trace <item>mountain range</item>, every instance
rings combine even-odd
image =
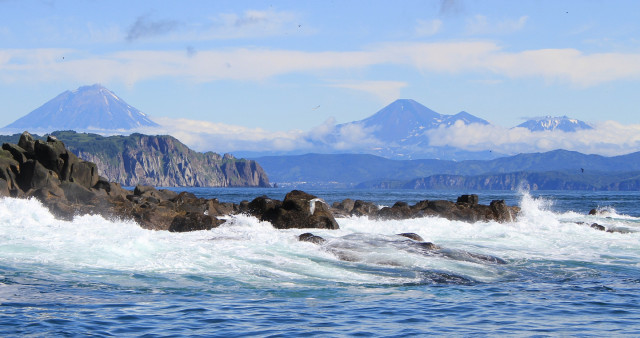
[[[466,124],[476,123],[488,125],[487,121],[463,111],[453,115],[447,115],[438,113],[412,99],[398,99],[371,116],[362,120],[336,125],[333,134],[336,140],[339,135],[347,133],[355,128],[369,132],[380,143],[354,150],[356,152],[367,153],[395,159],[412,159],[429,158],[456,159],[460,158],[469,159],[483,159],[497,157],[501,154],[493,154],[488,151],[472,152],[447,146],[441,147],[431,146],[429,138],[425,132],[432,129],[451,126],[458,122]]]
[[[440,114],[411,99],[400,99],[391,103],[374,114],[364,119],[336,125],[323,137],[319,139],[309,134],[304,140],[310,147],[288,151],[270,151],[268,155],[286,155],[310,153],[340,153],[344,147],[337,146],[346,143],[350,143],[349,152],[371,154],[393,159],[412,159],[479,160],[500,158],[506,155],[488,149],[481,151],[469,151],[451,146],[432,146],[427,132],[438,128],[449,127],[457,123],[489,125],[488,121],[463,111],[453,115]],[[71,91],[65,91],[28,114],[5,127],[4,133],[20,133],[25,130],[41,133],[47,133],[57,130],[70,130],[103,134],[126,134],[134,132],[141,127],[158,127],[157,123],[148,116],[124,101],[111,91],[99,84],[83,86]],[[592,128],[589,124],[566,116],[556,117],[546,116],[529,120],[517,126],[536,132],[558,130],[569,132]],[[265,154],[237,149],[232,152],[241,157],[259,157]],[[353,142],[355,135],[366,137],[368,142]]]
[[[387,144],[419,144],[424,142],[424,131],[444,126],[450,126],[459,121],[468,124],[474,123],[489,124],[486,120],[481,119],[463,111],[454,115],[446,115],[440,114],[411,99],[398,99],[371,116],[362,120],[339,125],[336,126],[336,130],[351,127],[356,125],[366,129],[372,130],[372,134],[379,140]]]
[[[587,123],[576,119],[570,118],[566,116],[555,117],[551,116],[542,117],[531,119],[517,126],[518,127],[529,129],[531,131],[548,131],[559,130],[567,132],[574,132],[579,130],[592,129],[594,128]]]
[[[164,186],[269,186],[269,179],[282,185],[348,187],[432,189],[512,189],[523,184],[534,189],[580,189],[593,190],[640,189],[640,152],[611,158],[562,150],[541,153],[506,156],[489,151],[471,152],[449,146],[431,147],[427,131],[459,124],[490,125],[488,121],[463,111],[453,115],[440,114],[411,99],[399,99],[363,120],[336,125],[323,140],[307,140],[318,149],[331,149],[326,145],[338,141],[348,132],[364,131],[375,140],[362,149],[355,149],[356,154],[314,154],[279,156],[253,156],[252,160],[237,159],[228,153],[222,156],[212,152],[196,153],[173,137],[136,134],[106,137],[95,134],[66,131],[53,133],[81,158],[96,163],[101,173],[111,180],[127,185],[142,183]],[[150,118],[99,84],[65,92],[7,127],[29,129],[50,128],[84,130],[91,129],[130,132],[142,126],[157,126]],[[566,116],[557,117],[545,116],[527,121],[517,126],[534,132],[561,131],[569,133],[592,128],[589,124]]]
[[[464,188],[483,189],[516,189],[523,180],[534,189],[561,189],[577,188],[589,190],[616,190],[621,186],[631,190],[640,188],[640,152],[621,156],[607,157],[596,155],[587,155],[562,149],[543,153],[522,154],[485,161],[480,160],[454,161],[429,159],[421,160],[393,160],[366,154],[310,154],[295,156],[270,156],[255,158],[269,175],[271,180],[281,186],[286,185],[301,187],[309,186],[318,187],[407,188],[460,189]],[[637,184],[622,183],[630,179],[638,180]],[[570,186],[565,183],[571,181],[579,182]],[[429,183],[432,178],[437,181]]]

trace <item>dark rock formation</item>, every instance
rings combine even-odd
[[[421,242],[425,240],[419,235],[414,233],[400,233],[399,236],[402,236],[416,241],[420,241]]]
[[[70,220],[76,215],[97,214],[110,218],[129,219],[135,220],[142,228],[178,232],[211,229],[225,222],[217,217],[243,212],[249,213],[262,220],[269,221],[277,228],[314,228],[337,229],[338,225],[326,204],[316,197],[300,191],[291,191],[282,202],[261,197],[240,206],[230,203],[222,203],[215,199],[204,199],[187,192],[177,192],[138,184],[133,191],[123,189],[120,185],[98,175],[98,167],[93,163],[81,160],[65,147],[64,143],[51,136],[45,141],[35,139],[26,131],[20,138],[19,144],[3,144],[0,154],[0,196],[25,197],[36,197],[58,218]],[[252,164],[248,162],[241,166],[246,174],[256,171]],[[236,163],[227,155],[227,164]]]
[[[279,229],[298,228],[311,228],[338,229],[339,227],[333,216],[328,205],[323,201],[317,197],[298,190],[293,190],[287,194],[282,202],[270,199],[265,196],[259,197],[250,202],[248,208],[249,213],[263,221],[268,221],[275,227]]]
[[[397,202],[391,207],[385,207],[380,209],[375,204],[358,200],[353,203],[346,200],[340,203],[334,203],[333,212],[340,215],[363,216],[368,216],[369,218],[386,220],[393,219],[404,219],[433,216],[442,217],[452,220],[466,221],[466,222],[489,221],[507,222],[515,220],[521,208],[514,206],[507,206],[504,200],[494,200],[488,206],[478,204],[478,195],[463,195],[458,198],[456,203],[450,201],[442,200],[429,201],[427,200],[421,201],[412,206],[404,202]]]
[[[321,244],[325,242],[326,240],[320,236],[314,235],[311,233],[304,233],[298,236],[299,241],[301,241],[310,242],[316,244]]]
[[[64,143],[51,136],[46,141],[36,140],[25,131],[20,138],[18,145],[4,143],[0,155],[0,195],[18,197],[33,197],[38,199],[57,217],[63,219],[72,219],[75,215],[86,214],[98,214],[108,217],[134,220],[147,229],[178,231],[187,231],[207,229],[220,225],[223,221],[207,213],[210,207],[214,210],[214,214],[220,214],[216,208],[220,203],[197,198],[191,194],[180,194],[167,190],[159,190],[149,186],[137,186],[133,192],[124,189],[117,183],[109,182],[106,178],[100,177],[95,164],[81,160],[65,147]]]
[[[101,175],[109,180],[127,186],[134,186],[140,184],[169,187],[185,186],[194,187],[269,187],[270,183],[265,171],[256,161],[236,158],[230,154],[221,155],[213,152],[200,153],[189,148],[178,140],[170,136],[133,134],[126,136],[119,135],[106,137],[89,133],[77,133],[73,131],[57,131],[50,134],[63,142],[68,150],[88,163],[94,163]],[[33,145],[37,139],[45,142],[46,138],[30,135],[27,140],[17,141],[25,137],[19,134],[1,137],[14,156],[24,150],[28,153],[34,153]],[[26,148],[30,145],[31,149]]]

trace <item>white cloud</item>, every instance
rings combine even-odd
[[[471,42],[425,43],[391,43],[376,45],[363,50],[306,52],[293,50],[277,50],[261,48],[242,48],[218,50],[199,50],[194,54],[185,53],[184,49],[172,51],[133,50],[97,55],[78,50],[60,49],[10,49],[0,50],[0,82],[49,82],[63,79],[79,81],[85,83],[103,83],[120,82],[132,85],[139,81],[161,78],[174,78],[196,82],[209,82],[228,79],[235,80],[260,81],[283,74],[298,73],[314,74],[322,71],[363,69],[379,65],[393,65],[414,67],[422,72],[475,73],[488,73],[509,78],[539,78],[552,82],[567,83],[576,86],[592,86],[612,81],[640,79],[640,53],[599,53],[587,54],[575,49],[544,49],[509,52],[492,42],[475,41]],[[365,81],[334,84],[339,87],[370,92],[379,97],[397,96],[399,90],[407,83],[394,81]]]
[[[373,129],[364,127],[364,126],[357,123],[350,123],[339,126],[337,129],[337,136],[335,142],[330,145],[337,150],[355,150],[370,149],[376,147],[381,146],[382,142],[375,138],[372,133]]]
[[[610,121],[594,124],[594,129],[565,132],[559,130],[551,131],[532,132],[524,128],[513,128],[509,129],[499,126],[474,124],[466,125],[458,122],[450,127],[443,127],[425,132],[432,146],[443,146],[447,145],[473,151],[490,150],[500,153],[510,154],[540,152],[544,152],[557,149],[571,150],[589,154],[598,154],[608,156],[622,155],[640,150],[640,125],[623,125],[617,122]]]
[[[329,85],[332,87],[345,88],[359,91],[363,91],[371,94],[378,98],[381,103],[386,104],[400,98],[400,90],[408,85],[406,82],[396,81],[360,81],[358,82],[352,82],[340,83]]]
[[[148,134],[168,134],[175,137],[195,150],[202,151],[228,152],[235,150],[266,151],[287,151],[297,149],[303,149],[309,146],[304,139],[305,132],[298,130],[272,132],[259,128],[249,128],[241,126],[197,120],[162,118],[155,118],[154,121],[161,125],[157,128],[143,128],[136,131]]]
[[[154,118],[161,127],[148,127],[137,129],[136,132],[147,134],[167,134],[175,137],[193,149],[199,151],[229,152],[240,151],[254,151],[259,152],[274,151],[278,152],[299,151],[330,152],[369,149],[380,146],[381,142],[372,136],[372,130],[353,124],[336,126],[334,118],[329,118],[322,124],[306,132],[299,130],[280,131],[274,132],[258,128],[249,128],[241,126],[197,120],[162,118]]]
[[[497,73],[513,78],[530,77],[542,77],[548,80],[566,82],[579,86],[591,86],[612,81],[626,79],[636,79],[640,77],[640,54],[602,53],[586,55],[575,49],[542,49],[512,53],[498,53],[492,56],[485,66]]]
[[[417,36],[421,37],[434,35],[438,33],[442,27],[443,22],[439,19],[429,20],[423,20],[419,19],[416,24],[415,31]]]

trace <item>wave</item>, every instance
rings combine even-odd
[[[61,273],[80,273],[105,274],[112,270],[124,275],[143,274],[199,275],[204,283],[212,279],[228,279],[251,285],[271,285],[275,282],[285,285],[340,283],[362,285],[433,283],[470,283],[512,280],[531,273],[532,266],[545,262],[579,261],[589,264],[620,264],[634,266],[640,259],[640,234],[636,232],[624,234],[599,231],[588,226],[592,222],[609,222],[615,226],[637,230],[639,219],[627,216],[581,215],[574,212],[555,213],[551,211],[552,200],[532,197],[524,192],[520,202],[522,213],[516,222],[505,223],[489,222],[467,223],[432,217],[418,219],[379,221],[360,217],[338,218],[341,230],[316,230],[311,232],[326,239],[322,245],[298,241],[298,236],[310,229],[275,230],[270,224],[245,215],[230,216],[225,224],[209,231],[178,233],[144,230],[132,221],[108,220],[98,216],[79,216],[70,222],[55,219],[37,200],[0,198],[0,263],[9,268],[29,266],[33,269],[55,269]],[[413,232],[443,248],[435,254],[417,250],[397,233]],[[508,262],[505,266],[474,258],[484,256],[500,257]]]

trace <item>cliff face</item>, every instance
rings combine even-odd
[[[99,173],[110,181],[116,182],[126,186],[133,186],[140,184],[169,187],[174,186],[213,187],[270,187],[267,175],[257,162],[251,160],[237,159],[228,153],[223,156],[212,152],[202,153],[193,151],[172,136],[151,136],[139,134],[124,136],[103,137],[95,134],[81,134],[66,131],[53,133],[56,137],[64,142],[70,150],[83,160],[96,163]]]

